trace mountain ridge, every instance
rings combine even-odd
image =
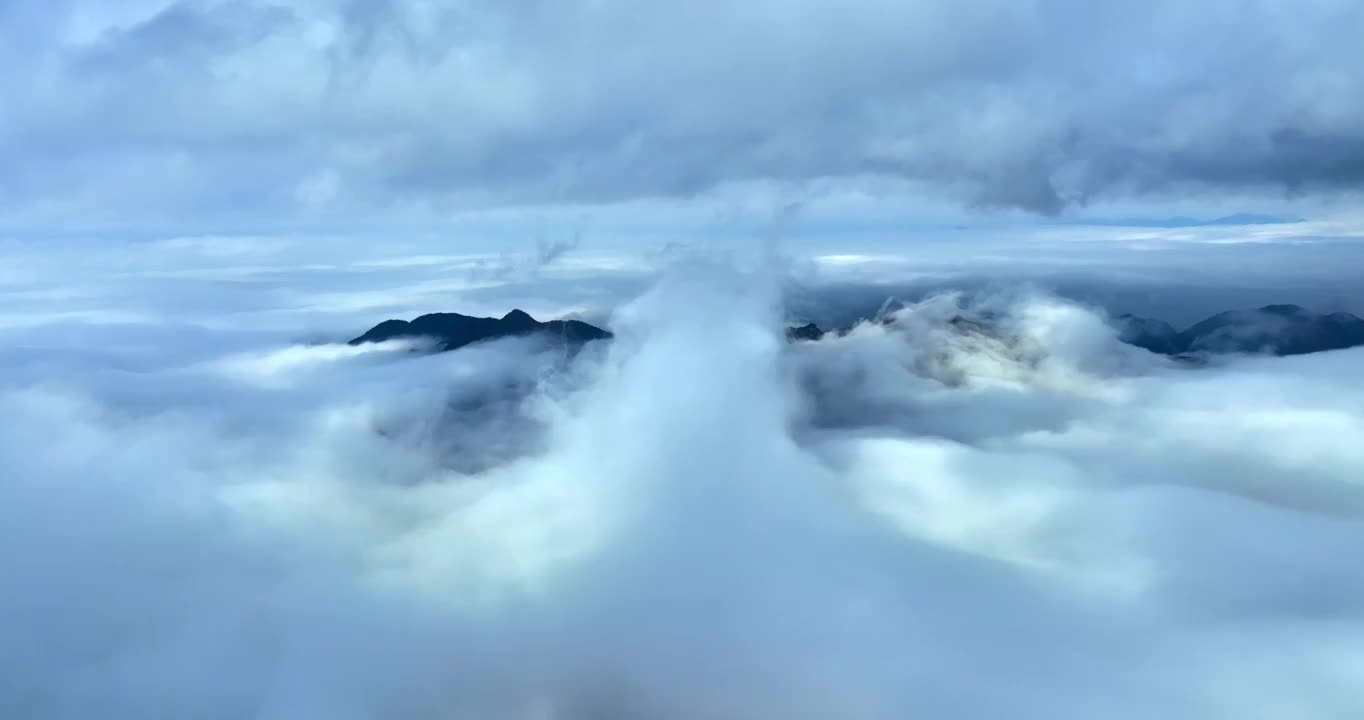
[[[1272,304],[1253,309],[1224,311],[1211,316],[1180,332],[1164,320],[1125,314],[1112,318],[1121,341],[1157,354],[1172,356],[1231,353],[1287,355],[1299,355],[1364,346],[1364,319],[1342,312],[1319,314],[1293,304]],[[812,323],[786,328],[787,338],[792,341],[814,341],[831,334],[839,335],[848,329],[825,330]],[[986,331],[992,318],[957,316],[950,321],[955,327],[968,327],[978,331]],[[879,314],[876,321],[885,323],[888,318]]]
[[[1199,353],[1255,353],[1288,356],[1342,349],[1364,345],[1364,320],[1348,313],[1316,314],[1298,305],[1272,304],[1249,310],[1234,310],[1218,313],[1177,332],[1165,321],[1128,315],[1116,317],[1121,341],[1158,353],[1172,355]]]
[[[614,336],[610,332],[579,320],[552,320],[541,323],[523,310],[514,309],[500,318],[470,316],[457,313],[432,313],[419,316],[410,321],[395,319],[384,320],[361,335],[347,342],[351,346],[397,339],[426,337],[438,341],[437,350],[442,352],[455,350],[473,344],[508,337],[517,337],[535,334],[549,335],[572,346],[578,346],[593,340],[607,339]]]
[[[1112,318],[1120,341],[1161,355],[1174,356],[1227,353],[1298,355],[1364,346],[1364,319],[1345,312],[1318,314],[1293,304],[1273,304],[1247,310],[1233,310],[1217,313],[1180,331],[1164,320],[1127,314]],[[467,316],[457,313],[429,313],[410,320],[387,319],[347,343],[353,345],[396,339],[426,337],[436,340],[438,352],[455,350],[478,342],[543,333],[571,346],[614,337],[612,332],[578,320],[539,321],[521,309],[514,309],[500,318]],[[826,330],[812,322],[786,327],[785,336],[789,342],[817,341],[827,336],[842,334],[848,328]],[[959,316],[952,319],[953,326],[967,325],[984,332],[990,318],[975,319]]]

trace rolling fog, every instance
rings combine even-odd
[[[1364,578],[1349,560],[1364,550],[1364,392],[1354,380],[1360,349],[1291,358],[1230,357],[1193,369],[1118,342],[1104,312],[1025,285],[984,295],[937,294],[897,311],[895,324],[864,323],[842,338],[786,344],[782,270],[697,255],[662,268],[644,291],[603,312],[617,338],[571,355],[536,338],[507,339],[438,355],[414,354],[401,343],[354,347],[266,332],[146,321],[11,327],[0,405],[9,427],[0,440],[3,579],[0,703],[15,717],[473,717],[504,718],[999,717],[1347,717],[1361,710]],[[960,334],[947,321],[968,306],[1003,316],[1005,339]],[[250,317],[269,318],[286,308],[254,308]],[[248,285],[239,301],[260,302]]]

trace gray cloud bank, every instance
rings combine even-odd
[[[53,319],[41,327],[7,327],[0,355],[0,465],[0,711],[25,718],[257,717],[704,718],[1354,718],[1364,711],[1364,575],[1353,560],[1364,551],[1364,392],[1356,381],[1359,350],[1292,358],[1238,359],[1192,371],[1118,342],[1102,313],[1037,292],[997,292],[980,300],[1007,319],[1010,342],[957,334],[947,322],[962,299],[943,295],[900,309],[895,326],[866,325],[842,338],[790,346],[783,341],[779,283],[769,276],[686,262],[609,318],[618,339],[569,361],[526,339],[416,358],[397,346],[298,345],[230,329],[158,327],[93,343],[87,329]]]
[[[0,201],[12,226],[74,220],[136,222],[184,218],[335,217],[339,213],[431,210],[513,203],[599,203],[649,196],[685,196],[738,182],[853,183],[880,176],[973,204],[1056,212],[1070,204],[1147,193],[1258,191],[1309,193],[1357,190],[1364,178],[1364,48],[1358,41],[1364,10],[1353,0],[1096,3],[1073,0],[946,2],[678,2],[356,2],[105,2],[17,0],[0,7],[0,77],[7,107],[0,121]]]

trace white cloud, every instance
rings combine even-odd
[[[1358,350],[1185,369],[1116,342],[1099,314],[1035,291],[942,297],[897,311],[898,323],[808,345],[783,343],[777,278],[686,261],[611,317],[618,340],[569,361],[531,341],[498,342],[435,357],[292,343],[280,334],[168,327],[121,339],[118,365],[81,338],[46,330],[47,347],[6,350],[13,372],[0,376],[0,463],[0,583],[13,590],[0,599],[0,704],[19,716],[370,717],[445,714],[481,717],[998,717],[1003,710],[1016,717],[1349,717],[1361,711],[1364,577],[1349,560],[1364,549],[1363,395],[1353,380]],[[997,313],[1014,340],[962,336],[947,321],[971,301]],[[154,293],[139,300],[173,314],[177,303]]]

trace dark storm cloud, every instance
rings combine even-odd
[[[1326,193],[1357,189],[1364,174],[1364,49],[1357,41],[1364,10],[1354,2],[1258,3],[1240,0],[1104,5],[1067,0],[1000,2],[719,3],[539,3],[180,2],[115,5],[84,0],[56,5],[20,0],[0,15],[0,33],[14,41],[6,52],[7,118],[0,122],[0,146],[8,157],[0,181],[12,221],[82,211],[113,218],[171,214],[294,213],[546,202],[599,203],[645,196],[683,196],[746,180],[798,183],[882,175],[904,179],[910,188],[977,205],[1058,212],[1070,204],[1170,190]]]

